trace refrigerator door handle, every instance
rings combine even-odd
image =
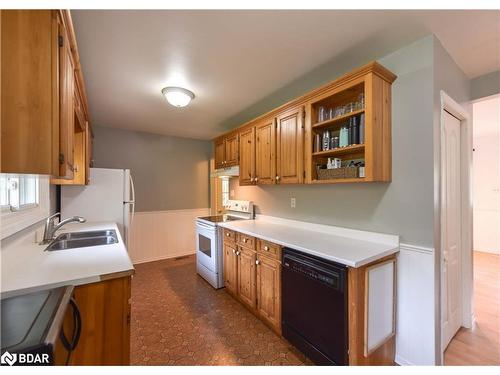
[[[130,200],[129,203],[135,204],[135,191],[133,179],[130,173],[129,175],[130,184],[131,188],[132,196],[131,202]]]

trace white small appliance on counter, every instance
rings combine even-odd
[[[123,239],[127,245],[129,241],[130,230],[133,219],[135,203],[135,194],[133,181],[129,169],[120,169],[90,168],[90,181],[89,185],[83,186],[61,186],[61,215],[63,218],[75,216],[82,216],[89,222],[111,221],[116,223],[119,229]]]
[[[224,287],[223,274],[223,229],[217,225],[218,223],[237,220],[250,220],[254,218],[254,209],[252,201],[228,200],[224,207],[227,214],[196,218],[196,245],[197,273],[217,289]]]

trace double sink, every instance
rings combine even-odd
[[[84,247],[88,247],[106,245],[118,243],[116,231],[112,229],[106,230],[65,233],[58,235],[49,245],[45,250],[48,251],[54,251],[70,249]]]

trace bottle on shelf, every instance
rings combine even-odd
[[[359,129],[358,118],[357,116],[353,118],[352,119],[352,135],[351,144],[359,144]]]
[[[314,152],[318,152],[321,151],[322,147],[321,142],[321,135],[319,134],[315,134]]]
[[[330,144],[330,132],[327,130],[323,132],[323,139],[322,146],[322,150],[325,151],[329,150]]]
[[[348,144],[348,127],[345,125],[344,124],[341,128],[340,132],[339,141],[339,147],[346,147]]]
[[[359,142],[360,144],[364,144],[365,142],[365,115],[366,114],[362,113],[359,118]]]
[[[353,143],[353,117],[349,118],[348,127],[348,140],[347,145],[352,145]]]

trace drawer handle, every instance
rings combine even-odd
[[[264,249],[265,251],[269,251],[269,247],[268,246],[264,246]]]

